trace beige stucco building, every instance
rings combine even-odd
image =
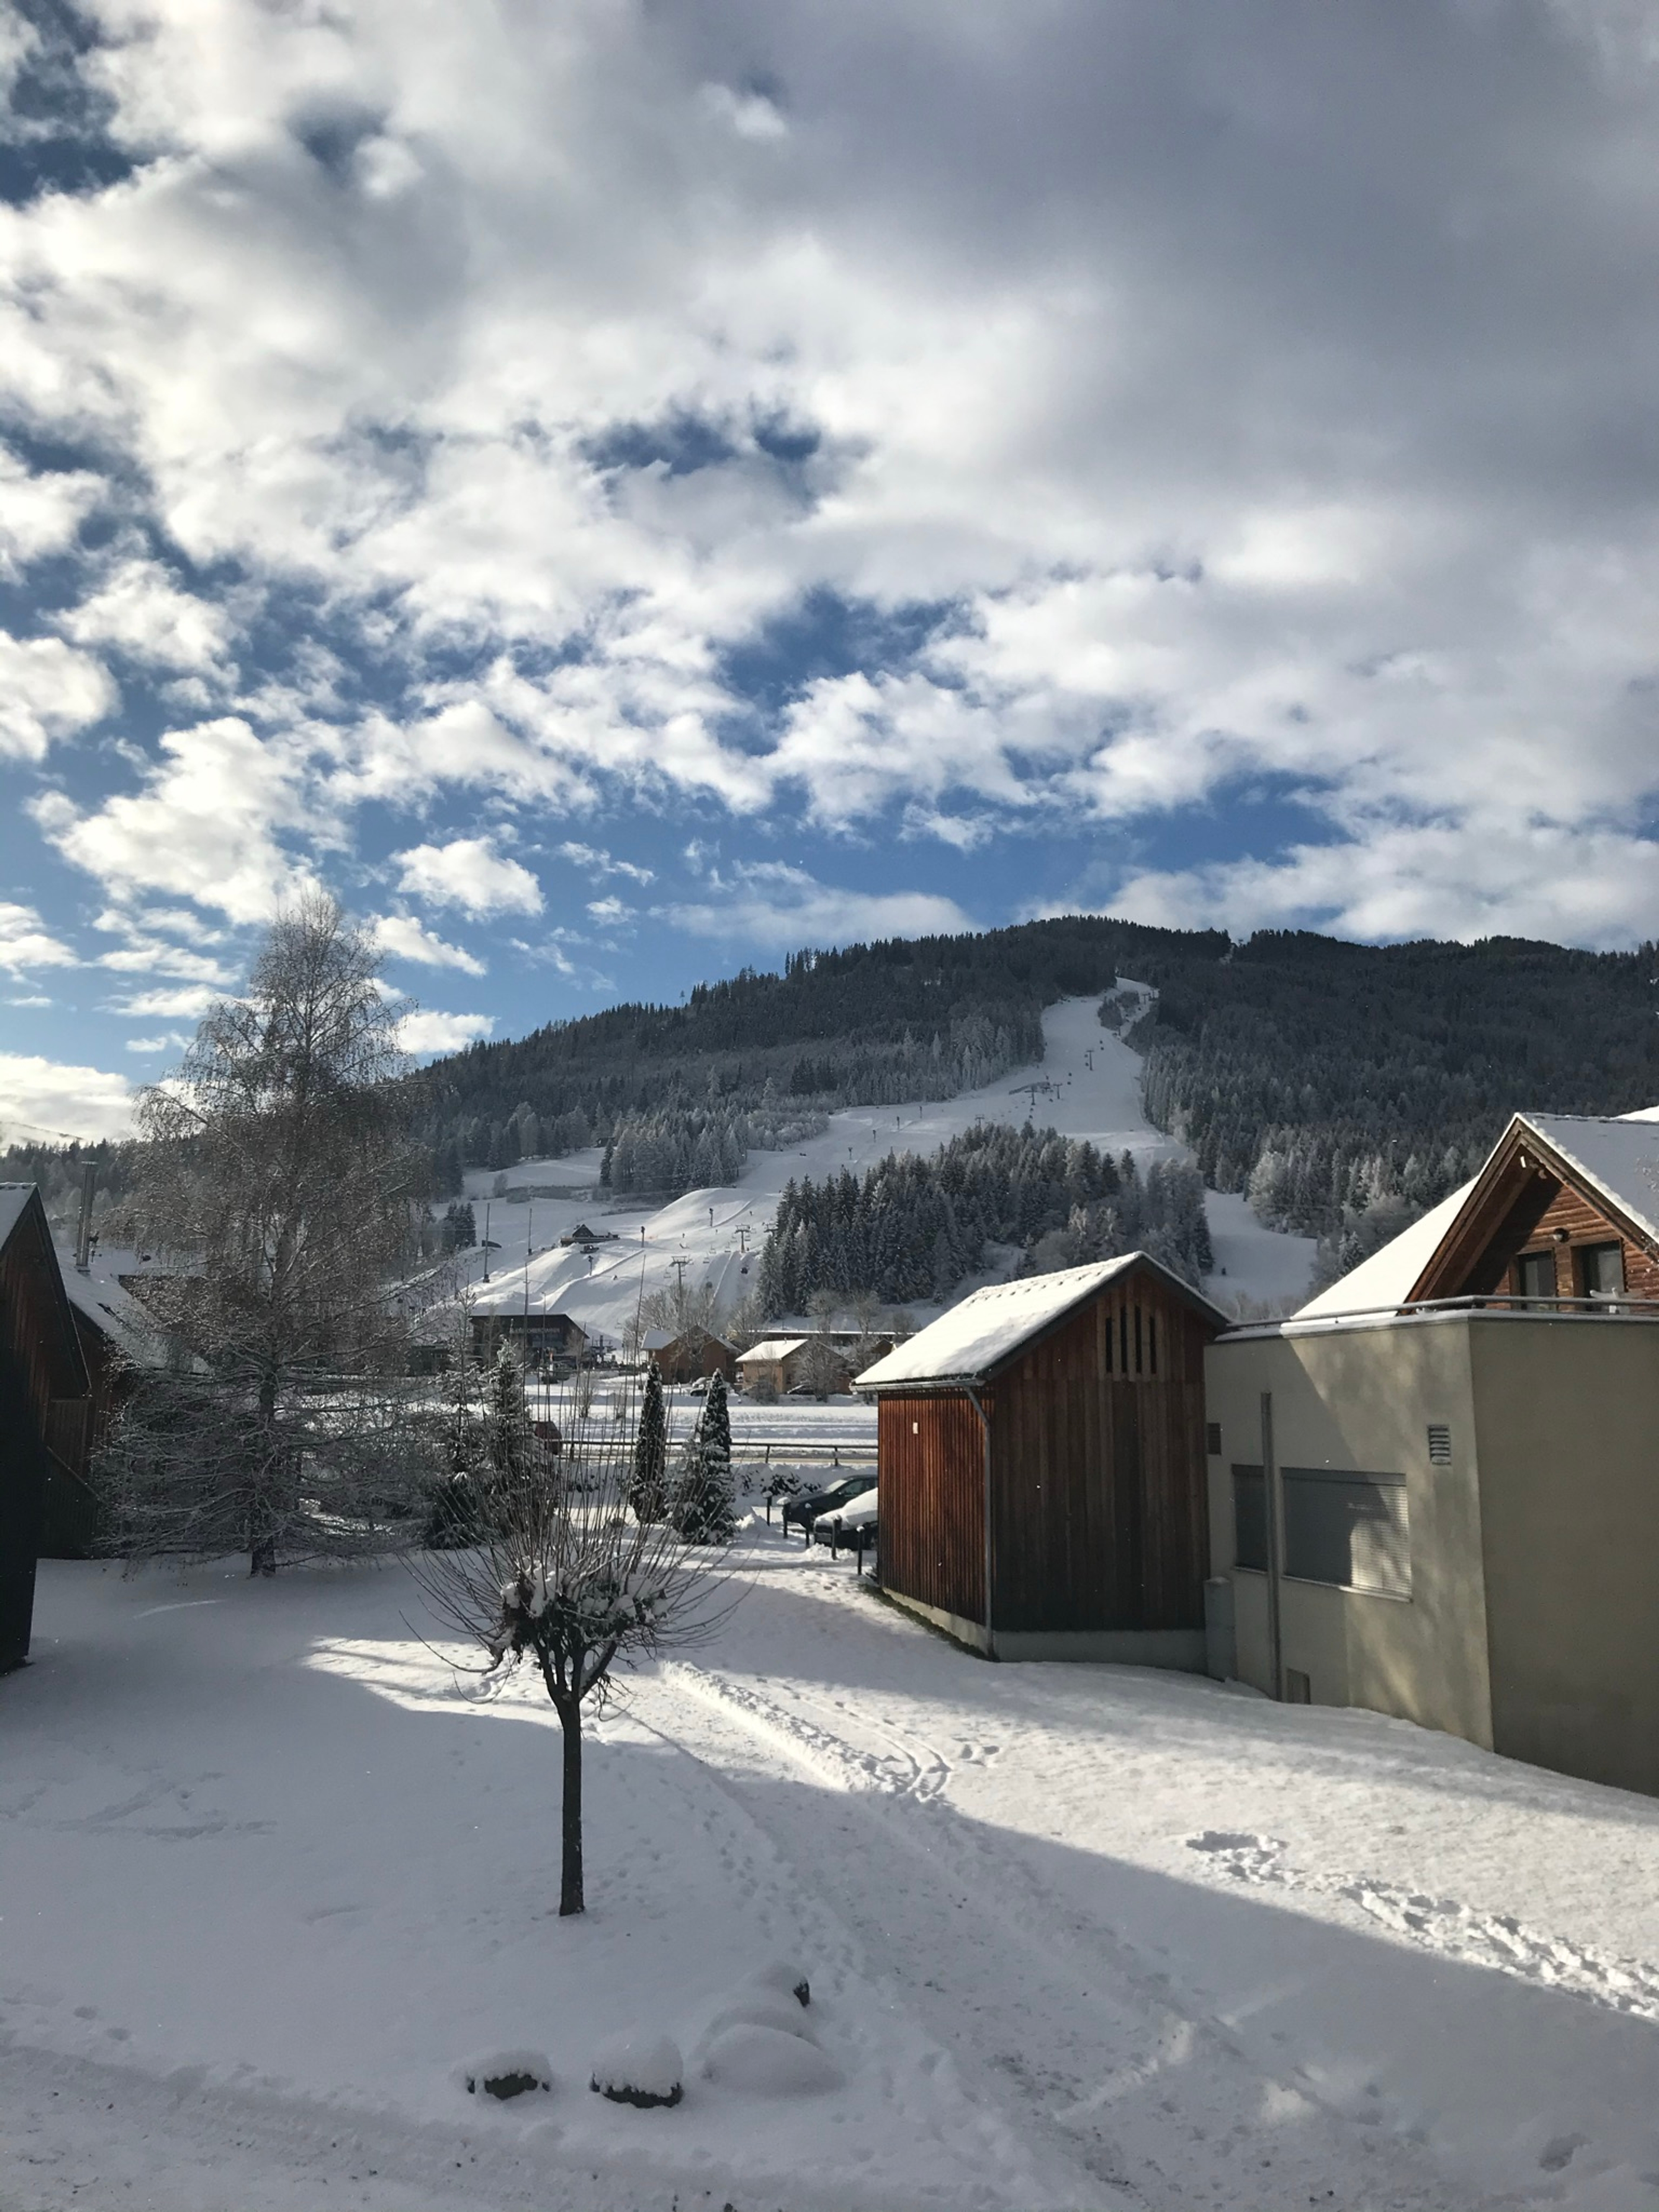
[[[1617,1135],[1601,1146],[1553,1143],[1538,1119],[1512,1126],[1480,1178],[1289,1322],[1231,1332],[1206,1353],[1213,1624],[1221,1662],[1271,1695],[1369,1707],[1455,1733],[1502,1753],[1603,1782],[1659,1795],[1659,1306],[1624,1289],[1642,1281],[1659,1237],[1659,1129],[1652,1124],[1580,1124]],[[1623,1246],[1616,1288],[1602,1254]]]

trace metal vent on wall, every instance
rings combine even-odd
[[[1449,1424],[1431,1424],[1427,1426],[1428,1458],[1431,1465],[1448,1467],[1452,1463],[1451,1429]]]

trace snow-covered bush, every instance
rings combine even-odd
[[[595,2052],[590,2082],[592,2089],[611,2100],[644,2108],[672,2106],[682,2101],[684,2084],[684,2064],[678,2047],[669,2036],[630,2031],[606,2039]]]

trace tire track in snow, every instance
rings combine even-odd
[[[658,1662],[656,1680],[772,1756],[834,1784],[872,1820],[868,1844],[822,1862],[813,1885],[888,1960],[888,1970],[996,2110],[1012,2087],[1024,2125],[1059,2154],[1079,2160],[1110,2204],[1168,2212],[1284,2212],[1290,2204],[1341,2202],[1346,2212],[1442,2212],[1448,2183],[1408,2142],[1360,2130],[1299,2082],[1261,2068],[1223,2021],[1185,2006],[1165,1976],[1113,1927],[1050,1891],[1018,1850],[1003,1850],[977,1821],[957,1820],[945,1792],[953,1771],[949,1759],[918,1739],[914,1750],[883,1729],[888,1753],[862,1749],[744,1684],[681,1662]],[[664,1715],[647,1727],[720,1771],[719,1743]],[[780,1829],[778,1844],[805,1868],[824,1846],[817,1820],[811,1838]],[[1465,2212],[1514,2201],[1464,2186],[1458,2199]],[[878,1899],[904,1894],[906,1915],[880,1911]],[[919,1850],[928,1872],[921,1884],[908,1873]],[[851,1864],[854,1890],[841,1879]]]
[[[949,1760],[930,1746],[920,1745],[915,1752],[883,1730],[876,1731],[890,1747],[884,1754],[861,1749],[751,1688],[712,1671],[677,1662],[661,1666],[663,1679],[701,1698],[730,1709],[753,1730],[777,1741],[787,1752],[811,1763],[842,1786],[927,1804],[946,1790],[953,1771]]]
[[[1252,1833],[1206,1831],[1185,1838],[1188,1847],[1230,1879],[1249,1885],[1278,1887],[1340,1898],[1358,1906],[1395,1934],[1443,1955],[1571,1994],[1611,2010],[1659,2022],[1659,1970],[1645,1961],[1626,1960],[1534,1931],[1513,1916],[1482,1913],[1455,1900],[1436,1899],[1382,1881],[1309,1872],[1293,1866],[1282,1840]]]

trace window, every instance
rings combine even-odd
[[[1354,1589],[1407,1596],[1411,1586],[1407,1492],[1404,1475],[1289,1468],[1283,1469],[1285,1573],[1291,1577]]]
[[[1262,1467],[1235,1464],[1231,1469],[1235,1506],[1235,1562],[1237,1566],[1266,1572],[1268,1565],[1266,1486]]]
[[[1524,1298],[1553,1298],[1557,1295],[1555,1262],[1553,1250],[1523,1254],[1516,1262],[1519,1293]]]
[[[1622,1247],[1618,1242],[1581,1247],[1577,1255],[1581,1295],[1590,1298],[1609,1298],[1623,1294],[1625,1285]]]

